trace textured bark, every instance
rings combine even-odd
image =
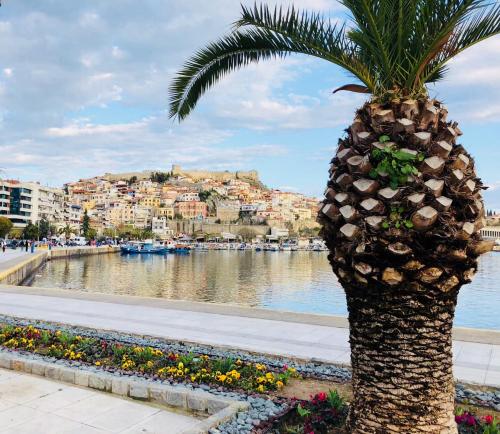
[[[453,415],[454,399],[454,387],[452,369],[451,332],[457,292],[444,293],[431,287],[413,283],[402,286],[376,287],[368,293],[364,287],[350,284],[345,286],[349,313],[352,375],[352,382],[355,393],[350,409],[350,432],[358,434],[415,433],[457,433]]]
[[[330,250],[329,260],[346,292],[349,315],[354,397],[349,416],[349,430],[354,434],[412,433],[455,434],[457,430],[453,416],[454,390],[452,371],[451,332],[457,295],[460,287],[469,282],[477,268],[477,257],[488,250],[489,244],[482,241],[479,234],[484,212],[480,191],[483,187],[474,170],[474,161],[455,140],[462,134],[456,123],[446,122],[447,109],[435,100],[408,101],[379,104],[368,103],[358,111],[353,126],[347,130],[347,138],[339,141],[338,155],[332,159],[326,197],[319,213],[323,236]],[[390,146],[410,152],[423,154],[423,161],[414,163],[419,172],[395,191],[390,188],[388,178],[383,174],[372,180],[364,167],[377,167],[371,151]],[[395,207],[403,210],[401,218],[414,223],[412,228],[387,226],[390,210]],[[390,142],[380,143],[380,135],[389,135]]]

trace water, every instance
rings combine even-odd
[[[168,255],[164,256],[148,255],[122,256],[118,255],[99,255],[48,262],[36,275],[31,283],[34,286],[114,294],[120,294],[221,303],[233,303],[242,305],[300,312],[342,315],[347,315],[344,293],[331,270],[324,252],[263,252],[241,251],[212,251],[208,252],[194,252],[190,255]],[[500,317],[497,313],[500,308],[500,291],[497,286],[500,279],[500,253],[490,253],[481,258],[479,271],[472,283],[463,287],[460,294],[455,324],[459,326],[492,329],[500,329]]]

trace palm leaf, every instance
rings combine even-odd
[[[343,86],[335,91],[344,90],[371,92],[375,98],[383,98],[387,95],[419,95],[426,92],[425,84],[439,81],[447,71],[447,62],[459,53],[475,44],[500,33],[500,3],[488,0],[338,0],[349,10],[351,24],[336,25],[318,14],[302,12],[294,8],[269,7],[264,5],[242,6],[241,18],[236,21],[232,32],[195,53],[186,63],[174,79],[170,87],[170,116],[182,119],[188,115],[205,92],[227,74],[246,65],[268,59],[285,57],[293,53],[310,55],[330,62],[341,67],[358,79],[362,83]]]

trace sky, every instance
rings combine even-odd
[[[111,172],[154,170],[169,170],[173,163],[192,169],[231,170],[258,170],[262,180],[268,186],[320,197],[327,182],[329,162],[335,151],[337,141],[366,97],[346,92],[332,95],[332,90],[354,80],[337,67],[320,60],[299,56],[254,65],[229,75],[203,97],[192,115],[181,124],[168,118],[168,87],[175,73],[189,56],[209,42],[228,32],[239,15],[240,0],[85,0],[3,0],[0,12],[0,178],[41,181],[45,185],[59,186],[66,182]],[[447,79],[429,90],[431,94],[447,104],[450,119],[457,120],[464,134],[459,140],[475,158],[478,172],[490,189],[484,194],[487,207],[500,209],[500,35],[461,54],[451,64]],[[295,0],[295,6],[321,12],[332,20],[345,19],[345,13],[336,0]],[[279,4],[290,5],[291,1],[284,0]]]

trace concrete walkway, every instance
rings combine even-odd
[[[0,369],[0,433],[5,434],[102,434],[106,433],[145,434],[181,433],[185,430],[194,427],[199,421],[195,418],[187,415],[166,411],[156,407],[83,388],[75,387],[29,375]]]
[[[59,290],[6,286],[0,286],[0,313],[9,315],[126,332],[221,346],[277,355],[283,355],[305,359],[315,359],[338,364],[348,364],[350,355],[345,318],[285,313],[199,303],[176,302],[154,299],[81,293]],[[463,381],[485,385],[500,386],[500,334],[496,332],[483,332],[463,329],[457,334],[465,340],[454,340],[454,372],[456,377]],[[470,341],[476,336],[479,342]]]
[[[12,249],[8,249],[4,252],[0,251],[0,272],[7,269],[14,265],[22,259],[27,258],[30,253],[23,250],[19,248],[14,250]]]

